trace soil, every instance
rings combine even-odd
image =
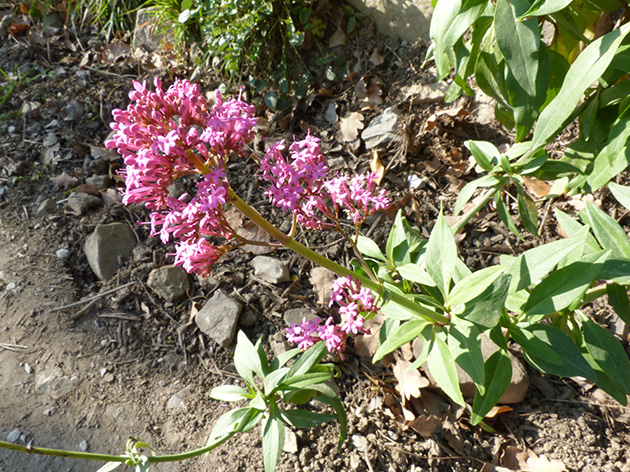
[[[216,419],[229,407],[208,397],[211,387],[238,381],[232,362],[233,347],[220,348],[190,323],[192,313],[219,287],[247,304],[239,326],[252,340],[262,336],[270,354],[270,340],[280,340],[284,326],[282,315],[289,308],[309,307],[323,313],[309,279],[310,265],[281,249],[271,255],[287,262],[300,282],[286,295],[287,283],[272,286],[253,278],[252,253],[235,251],[217,265],[211,280],[190,279],[191,288],[184,302],[167,303],[145,285],[150,270],[171,263],[170,248],[149,237],[144,209],[119,204],[116,173],[122,161],[103,150],[112,108],[126,107],[126,93],[132,81],[187,74],[185,58],[137,55],[120,40],[104,44],[92,30],[75,35],[63,27],[45,27],[18,16],[11,22],[28,26],[1,33],[0,66],[13,85],[0,107],[0,440],[19,430],[18,443],[42,447],[121,454],[129,437],[141,438],[162,455],[202,447]],[[393,417],[397,400],[391,370],[359,356],[350,348],[347,360],[338,364],[343,374],[337,381],[349,418],[349,437],[338,453],[336,422],[316,429],[295,431],[297,450],[283,453],[278,471],[469,471],[512,470],[510,460],[518,449],[540,456],[530,470],[630,471],[630,412],[578,379],[558,379],[528,370],[531,384],[525,400],[488,420],[486,429],[469,425],[469,414],[451,404],[437,389],[427,389],[439,411],[437,428],[426,436],[402,427]],[[267,120],[266,139],[278,139],[311,130],[322,138],[334,172],[365,171],[375,156],[359,141],[343,141],[334,122],[324,116],[331,102],[339,117],[359,110],[367,123],[389,106],[397,107],[404,121],[398,144],[378,149],[378,158],[387,171],[383,182],[396,205],[428,236],[442,203],[449,213],[460,188],[474,176],[463,142],[468,139],[490,139],[498,146],[512,141],[510,135],[497,124],[475,116],[440,116],[436,127],[428,132],[423,125],[436,110],[471,106],[468,98],[446,105],[442,102],[413,105],[403,92],[405,86],[430,82],[430,72],[420,66],[426,48],[380,36],[366,19],[342,49],[355,69],[350,78],[335,84],[324,82],[287,117],[268,111],[259,100],[258,114]],[[500,253],[515,253],[559,236],[552,221],[547,219],[540,238],[520,242],[499,222],[494,212],[483,212],[468,224],[459,248],[465,261],[473,270],[496,263]],[[123,263],[116,277],[102,283],[91,270],[81,247],[98,223],[127,222],[133,226],[141,249]],[[259,429],[229,441],[205,457],[151,467],[157,471],[263,471]],[[101,464],[0,450],[0,471],[95,471]],[[254,159],[231,164],[233,188],[281,227],[286,217],[270,208],[252,183],[257,173]],[[344,263],[350,254],[334,234],[302,234],[298,237]],[[77,215],[68,206],[68,198],[77,190],[98,197],[98,204]],[[386,214],[366,227],[367,233],[382,245],[391,224]],[[86,184],[86,179],[103,174],[111,177],[100,189]],[[361,99],[359,80],[370,86],[371,93]],[[54,202],[49,213],[37,212],[46,200]],[[607,306],[592,307],[605,321]],[[107,292],[90,304],[76,302]],[[412,175],[422,183],[414,188],[408,184]],[[201,81],[207,92],[216,80]],[[251,152],[260,151],[263,141],[257,140]]]

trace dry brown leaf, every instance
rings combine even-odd
[[[393,373],[398,383],[396,388],[405,401],[411,398],[417,398],[421,396],[421,389],[428,387],[430,384],[429,380],[420,374],[420,372],[416,369],[409,371],[408,369],[411,365],[411,363],[403,359],[397,354],[394,355],[396,360],[393,366]]]
[[[375,180],[376,184],[380,186],[385,174],[385,168],[381,162],[379,158],[378,150],[374,149],[372,159],[370,163],[370,168],[373,172],[377,174],[377,178]]]
[[[510,407],[506,405],[496,405],[484,416],[487,418],[493,418],[498,415],[504,413],[510,412],[514,410]]]
[[[549,461],[544,455],[538,456],[532,451],[528,449],[524,451],[515,446],[507,446],[500,458],[501,465],[507,467],[512,470],[523,472],[562,472],[567,470],[564,464],[560,461],[555,460]]]
[[[331,271],[322,267],[316,267],[311,270],[309,280],[318,296],[318,303],[323,306],[327,307],[331,297],[331,291],[333,283],[337,276]]]
[[[405,426],[412,429],[422,436],[427,438],[432,436],[438,424],[438,423],[435,417],[431,415],[422,414]]]
[[[106,161],[110,161],[111,162],[122,158],[116,151],[102,147],[91,145],[93,144],[86,144],[90,149],[91,156],[95,159],[102,159]]]
[[[329,47],[332,48],[345,45],[347,40],[347,38],[345,32],[341,29],[337,29],[332,35],[329,40]]]
[[[364,118],[362,114],[358,112],[354,112],[340,119],[340,129],[342,137],[345,142],[350,142],[356,140],[358,136],[359,130],[364,128],[363,120]]]
[[[431,131],[439,122],[439,118],[443,116],[447,116],[452,118],[469,115],[470,113],[461,106],[451,109],[445,110],[441,110],[431,115],[425,122],[422,129],[423,132],[427,131]]]
[[[385,320],[385,316],[379,312],[376,316],[368,320],[364,323],[364,327],[370,329],[370,334],[365,334],[356,338],[354,342],[357,354],[362,357],[372,357],[378,347],[380,330]]]
[[[548,196],[552,186],[545,182],[531,177],[523,176],[525,186],[529,192],[531,194],[540,200]]]
[[[247,222],[238,229],[239,235],[249,240],[263,242],[267,243],[271,241],[271,239],[269,235],[252,222]],[[261,255],[270,253],[274,251],[274,247],[254,245],[247,244],[240,248],[244,250],[257,255]]]
[[[379,48],[374,48],[374,49],[369,59],[369,61],[373,64],[377,66],[381,65],[384,61],[384,57],[378,49]]]

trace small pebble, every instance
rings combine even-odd
[[[44,409],[43,415],[49,417],[53,414],[52,413],[51,409],[46,409],[45,411]]]
[[[80,443],[79,447],[82,452],[87,452],[88,448],[88,442],[85,440],[84,440]]]
[[[103,377],[106,382],[111,383],[114,381],[114,377],[113,374],[109,373],[108,373]]]
[[[101,341],[101,345],[103,346],[107,346],[109,343],[110,342],[106,339],[104,339]]]
[[[57,249],[56,254],[57,258],[61,260],[67,259],[71,254],[70,250],[69,250],[65,248],[62,248],[58,250]]]
[[[8,283],[5,288],[8,291],[14,290],[17,286],[16,283],[12,282]]]
[[[32,373],[32,369],[29,363],[27,363],[24,365],[24,369],[26,373],[30,375]]]
[[[8,128],[8,132],[10,133],[14,133],[16,131],[16,127],[14,126],[9,126]]]
[[[18,429],[16,429],[12,431],[7,435],[7,441],[13,443],[14,443],[19,439],[21,435],[21,431]]]

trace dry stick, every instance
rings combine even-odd
[[[95,295],[71,304],[55,308],[50,311],[54,312],[61,311],[67,309],[76,307],[86,303],[89,303],[93,301],[108,295],[116,292],[137,283],[136,280],[123,285]]]
[[[28,349],[28,346],[18,345],[19,344],[4,343],[0,343],[0,348],[1,348],[12,351],[19,352],[19,350],[24,349]]]
[[[70,317],[70,321],[75,321],[83,316],[87,314],[87,313],[90,309],[92,307],[98,302],[98,299],[94,299],[91,301],[84,307],[78,311]]]

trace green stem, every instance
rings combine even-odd
[[[606,283],[601,285],[593,288],[587,291],[582,302],[582,306],[593,301],[594,300],[606,294]]]
[[[231,203],[255,224],[260,228],[287,248],[316,264],[330,270],[340,276],[351,276],[358,279],[362,285],[377,293],[382,297],[387,293],[388,298],[412,312],[417,314],[430,321],[447,325],[450,323],[447,317],[421,305],[397,293],[387,290],[378,283],[356,273],[347,268],[336,263],[296,241],[282,232],[258,213],[257,211],[246,203],[231,190],[230,195],[233,199]]]

